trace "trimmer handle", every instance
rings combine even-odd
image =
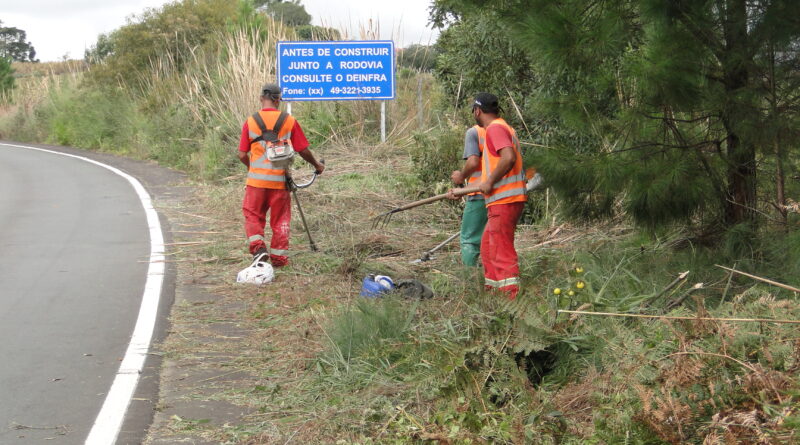
[[[316,179],[316,178],[322,173],[317,170],[315,170],[310,180],[305,183],[301,184],[294,182],[294,188],[299,189],[306,188],[313,184]],[[324,159],[320,159],[320,163],[324,165],[325,163]]]
[[[314,174],[317,175],[323,174],[318,170],[315,170]],[[321,164],[325,165],[325,160],[321,158],[320,161]]]

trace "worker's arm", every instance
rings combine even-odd
[[[249,168],[250,164],[249,153],[250,147],[250,143],[248,125],[246,120],[242,127],[240,138],[239,146],[237,152],[238,157],[241,162]]]
[[[297,153],[303,158],[303,159],[314,167],[317,174],[321,174],[325,168],[324,164],[317,161],[310,149],[305,149]]]
[[[476,155],[473,155],[468,157],[463,166],[461,170],[456,170],[451,174],[451,178],[452,182],[456,185],[463,185],[470,176],[476,171],[480,170],[480,157]]]
[[[495,168],[487,178],[486,180],[480,183],[479,187],[481,192],[488,195],[491,192],[493,185],[506,175],[511,169],[513,167],[516,160],[516,154],[512,146],[499,149],[498,152],[500,158]]]
[[[459,186],[463,185],[473,172],[480,170],[481,157],[473,155],[468,157],[462,169],[454,171],[451,176],[451,179],[455,185]],[[453,189],[448,192],[448,198],[452,200],[460,199],[461,197],[455,195],[455,189]]]
[[[241,162],[246,166],[249,168],[250,164],[249,156],[249,152],[245,152],[239,151],[237,150],[238,157]]]

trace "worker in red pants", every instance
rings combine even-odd
[[[489,93],[478,93],[473,104],[473,114],[477,123],[486,130],[486,144],[483,157],[482,176],[479,188],[484,195],[488,216],[488,221],[481,242],[481,252],[486,288],[503,292],[511,299],[515,299],[519,291],[519,266],[517,253],[514,246],[514,236],[517,223],[522,213],[526,199],[526,178],[521,153],[520,145],[513,128],[498,116],[500,109],[497,97]]]
[[[291,157],[287,161],[285,150],[292,150],[313,166],[318,174],[323,172],[325,166],[316,160],[312,152],[308,148],[309,144],[298,122],[292,116],[278,110],[281,97],[281,89],[277,84],[266,84],[262,89],[260,98],[262,109],[247,119],[242,129],[238,153],[239,160],[248,167],[247,179],[242,209],[245,220],[245,232],[248,237],[249,249],[255,260],[263,261],[268,256],[273,268],[288,265],[288,256],[291,212],[291,201],[287,184],[286,169],[291,165]],[[264,232],[268,210],[270,214],[270,226],[272,234],[269,248],[267,248]]]

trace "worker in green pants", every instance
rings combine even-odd
[[[460,237],[461,254],[463,264],[467,266],[477,266],[482,235],[487,221],[487,212],[482,194],[476,192],[467,196],[464,212],[462,218]],[[466,131],[463,157],[465,161],[461,170],[457,170],[452,173],[451,179],[455,185],[460,186],[466,182],[470,185],[477,185],[481,180],[481,159],[485,143],[485,129],[476,125]]]

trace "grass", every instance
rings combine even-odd
[[[13,62],[12,67],[15,76],[19,79],[34,77],[49,77],[67,74],[74,74],[84,72],[88,69],[88,64],[82,60],[65,60],[57,62]]]
[[[800,340],[792,325],[625,319],[557,314],[559,309],[722,317],[799,318],[797,295],[724,272],[713,265],[721,262],[796,285],[800,235],[777,235],[766,230],[750,252],[735,252],[695,245],[680,229],[645,235],[621,220],[582,226],[562,219],[560,203],[545,192],[536,192],[517,238],[524,293],[513,303],[483,292],[480,272],[460,266],[456,244],[441,250],[433,261],[416,265],[408,263],[458,229],[459,206],[444,202],[400,213],[384,229],[370,229],[371,219],[396,205],[446,190],[448,170],[457,165],[463,127],[453,123],[431,124],[438,89],[429,75],[404,75],[398,82],[398,99],[389,105],[389,142],[378,141],[377,103],[297,105],[295,112],[329,168],[313,187],[298,192],[320,252],[311,253],[297,217],[293,225],[291,266],[279,271],[276,283],[260,288],[232,284],[237,271],[247,265],[240,215],[243,169],[232,154],[243,118],[257,106],[254,92],[275,68],[267,51],[286,31],[277,25],[257,33],[240,31],[223,37],[216,51],[197,52],[181,71],[166,54],[135,90],[100,91],[82,83],[79,71],[48,77],[27,76],[1,109],[0,132],[4,138],[71,144],[127,154],[186,170],[195,181],[196,197],[179,208],[163,208],[179,242],[170,253],[183,283],[200,287],[211,295],[189,295],[173,307],[171,335],[159,347],[175,376],[165,375],[164,387],[181,387],[181,396],[164,391],[163,416],[150,438],[199,439],[222,443],[600,443],[790,443],[796,440]],[[396,278],[417,278],[433,287],[435,298],[412,302],[395,297],[367,301],[358,297],[361,279],[368,273],[384,273]],[[208,417],[181,415],[179,405],[184,402],[237,407],[238,414],[230,420],[213,410]],[[420,85],[424,96],[421,129],[416,107]],[[679,273],[689,270],[688,278],[666,289]]]
[[[300,193],[321,253],[311,254],[298,224],[294,226],[292,265],[280,273],[277,283],[261,289],[231,287],[228,282],[245,261],[192,265],[192,275],[205,275],[222,300],[202,309],[219,313],[212,319],[236,320],[243,333],[238,358],[225,366],[253,375],[210,397],[254,410],[234,427],[206,429],[203,436],[238,444],[301,441],[320,443],[425,443],[438,440],[453,443],[683,443],[710,440],[792,440],[797,383],[794,369],[800,359],[795,329],[781,325],[627,320],[555,314],[558,308],[677,315],[706,314],[723,317],[800,317],[800,307],[791,293],[735,277],[712,265],[737,261],[707,247],[691,246],[680,230],[647,236],[617,222],[587,227],[541,221],[519,228],[518,239],[525,293],[515,304],[482,293],[479,276],[458,265],[457,249],[446,249],[431,262],[415,267],[407,262],[451,232],[457,209],[443,204],[404,213],[384,231],[367,231],[370,218],[391,204],[408,200],[402,188],[387,186],[386,164],[400,177],[411,173],[408,155],[380,148],[372,159],[349,147],[330,146],[325,155],[337,160],[315,186]],[[210,216],[206,223],[225,240],[237,237],[239,179],[224,187],[202,186],[199,201],[187,213]],[[362,300],[357,296],[361,278],[370,271],[420,279],[432,286],[438,296],[423,302],[398,299]],[[167,347],[199,349],[183,358],[203,356],[202,346],[173,336]],[[222,240],[215,255],[235,257],[242,247]],[[705,286],[668,312],[666,304],[683,296],[696,281]],[[678,273],[690,270],[686,281],[662,293]],[[769,252],[786,255],[792,250],[781,244]],[[188,318],[200,323],[205,316],[193,315]],[[213,253],[197,246],[203,256]],[[242,306],[232,313],[226,306]],[[555,286],[565,291],[554,296]]]

